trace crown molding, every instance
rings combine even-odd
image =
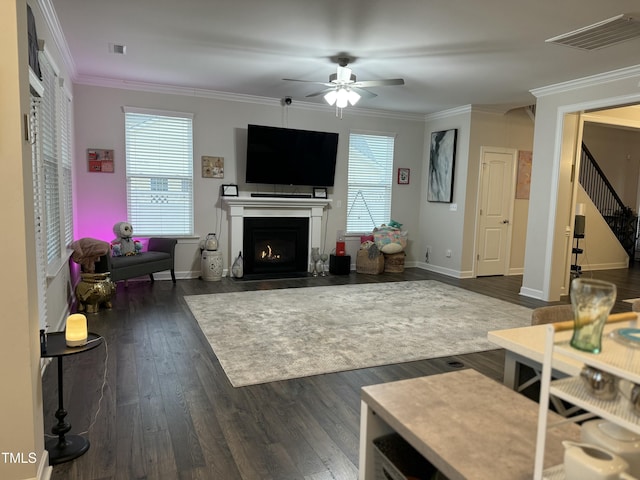
[[[473,109],[473,105],[466,105],[430,114],[428,114],[423,117],[425,121],[431,121],[438,120],[471,113]]]
[[[529,90],[537,98],[561,93],[565,93],[583,88],[600,85],[611,82],[636,78],[640,77],[640,65],[633,66],[593,75],[540,88]]]
[[[85,75],[80,75],[75,78],[74,83],[84,85],[140,91],[155,93],[170,94],[226,101],[272,106],[282,106],[282,100],[278,98],[265,97],[252,95],[233,93],[204,89],[134,81],[116,79],[104,77]],[[343,116],[353,115],[423,122],[425,118],[420,114],[410,114],[397,112],[349,107],[343,110]],[[294,101],[292,105],[286,108],[292,108],[322,112],[334,112],[335,108],[327,105],[298,101]]]
[[[61,26],[54,8],[50,0],[38,0],[38,5],[43,15],[48,28],[52,35],[55,44],[63,60],[66,72],[73,81],[77,75],[75,63],[72,57]]]

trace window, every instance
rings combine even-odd
[[[60,239],[60,197],[58,163],[59,155],[58,149],[60,142],[58,131],[57,99],[58,95],[57,87],[58,77],[45,54],[41,56],[42,78],[44,89],[41,107],[41,139],[44,185],[44,217],[46,240],[47,262],[50,263],[60,256],[61,252]]]
[[[34,111],[39,112],[34,117],[38,134],[33,137],[37,140],[34,148],[36,163],[34,167],[35,185],[34,197],[37,201],[36,217],[42,219],[41,233],[44,237],[43,245],[46,249],[46,262],[54,272],[62,261],[66,262],[66,248],[73,240],[72,166],[71,161],[71,101],[56,68],[46,50],[38,53],[42,76],[42,99],[34,104]]]
[[[391,213],[391,196],[393,172],[393,163],[395,135],[391,134],[373,134],[351,133],[349,143],[348,188],[347,233],[361,233],[370,232],[376,227],[389,222]]]
[[[193,159],[192,114],[144,110],[125,107],[126,162],[128,221],[132,224],[137,235],[162,235],[185,236],[193,235]]]

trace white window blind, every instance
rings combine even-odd
[[[39,322],[40,328],[45,328],[47,324],[46,294],[47,286],[46,280],[47,262],[45,248],[45,236],[43,230],[43,207],[42,194],[43,190],[41,185],[43,176],[42,172],[41,149],[40,126],[41,98],[31,95],[30,123],[30,133],[32,156],[33,180],[34,206],[35,238],[35,256],[37,265],[38,301]]]
[[[391,211],[391,198],[395,136],[391,134],[372,134],[350,133],[349,148],[347,212],[347,233],[361,233],[370,232],[376,227],[389,222]]]
[[[184,236],[193,235],[193,157],[192,116],[188,114],[177,114],[165,112],[139,111],[126,107],[125,113],[127,197],[128,203],[128,220],[133,226],[136,235],[171,235]]]
[[[71,140],[71,101],[64,92],[64,89],[60,89],[59,115],[60,135],[61,141],[60,150],[60,154],[62,178],[62,189],[63,203],[62,212],[64,216],[64,244],[67,248],[73,241],[73,204]]]
[[[50,263],[61,257],[61,230],[59,174],[58,170],[59,144],[58,117],[57,111],[58,107],[58,76],[53,68],[46,55],[40,54],[40,61],[44,91],[41,105],[40,126],[41,156],[43,167],[43,186],[44,230],[46,234],[46,242],[47,262]]]

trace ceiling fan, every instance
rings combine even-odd
[[[326,88],[308,95],[305,97],[312,97],[323,95],[329,105],[336,105],[336,108],[341,110],[349,105],[355,105],[361,97],[373,98],[378,95],[370,91],[366,88],[385,86],[404,85],[403,78],[374,80],[357,81],[356,76],[348,66],[351,59],[348,57],[337,57],[338,64],[336,73],[330,74],[328,82],[322,82],[284,78],[285,81],[292,81],[308,83],[325,86]]]

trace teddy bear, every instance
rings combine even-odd
[[[140,252],[142,248],[141,242],[132,238],[133,228],[131,224],[127,222],[118,222],[113,226],[113,231],[116,237],[112,242],[112,256],[127,256],[134,255]]]

